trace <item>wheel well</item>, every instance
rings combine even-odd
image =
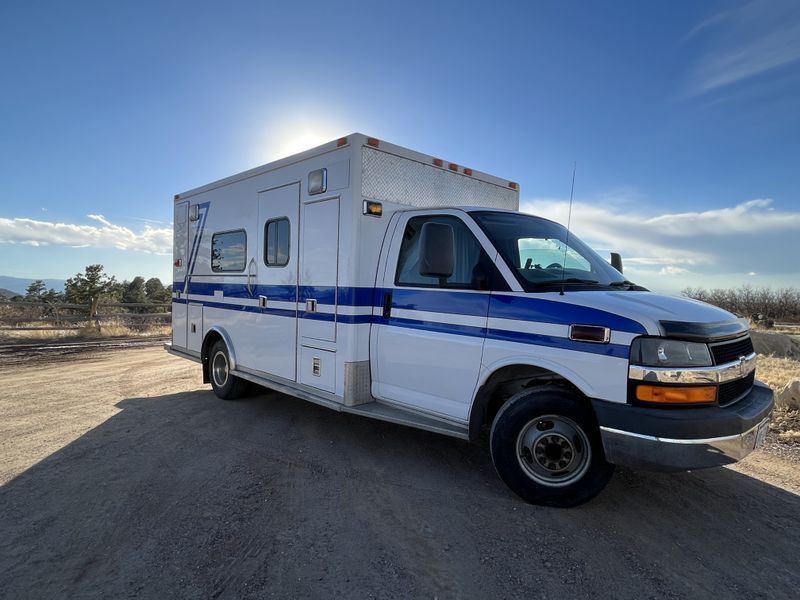
[[[213,330],[206,335],[201,348],[201,355],[203,379],[203,383],[210,383],[209,363],[208,356],[213,345],[219,340],[224,339],[217,331]]]
[[[530,365],[510,365],[501,368],[494,372],[481,387],[476,395],[471,412],[469,430],[470,439],[474,441],[480,437],[484,426],[490,425],[501,408],[508,399],[524,389],[536,387],[557,387],[569,389],[584,398],[583,393],[573,384],[562,376],[547,369]]]

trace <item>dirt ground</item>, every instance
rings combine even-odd
[[[0,598],[398,598],[796,598],[800,577],[800,464],[776,444],[755,453],[738,466],[683,474],[650,474],[618,469],[608,488],[593,502],[569,511],[526,505],[503,487],[483,447],[403,427],[338,413],[272,392],[237,402],[220,402],[200,380],[199,365],[169,356],[159,346],[34,355],[0,367],[6,391],[0,398]]]

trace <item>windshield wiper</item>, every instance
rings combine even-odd
[[[622,281],[618,281],[612,282],[608,284],[610,287],[621,287],[623,286],[634,287],[637,285],[636,284],[628,280],[624,280]]]
[[[561,286],[562,284],[585,285],[597,285],[600,283],[596,280],[570,277],[563,280],[554,280],[543,282],[533,282],[533,286],[534,285],[538,287],[555,286]]]

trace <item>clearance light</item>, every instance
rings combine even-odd
[[[508,186],[512,189],[516,190],[518,188],[518,184],[515,182],[509,182]]]
[[[465,169],[463,171],[465,175],[472,176],[473,174],[473,170],[469,168],[463,168]]]
[[[610,340],[610,329],[602,326],[588,325],[571,325],[569,331],[569,339],[576,341],[581,341],[599,343],[608,343]]]
[[[364,215],[378,217],[382,216],[382,205],[380,202],[365,200],[364,199],[362,211]]]
[[[458,165],[454,164],[455,163],[450,163],[448,169],[449,167],[449,170],[457,172],[458,170]]]
[[[434,158],[433,161],[432,161],[435,166],[439,167],[443,167],[443,161],[442,159]]]
[[[713,386],[676,387],[668,386],[638,385],[636,389],[636,398],[641,401],[654,403],[671,404],[713,403],[716,399],[717,388]]]
[[[374,147],[378,147],[379,145],[379,140],[375,138],[367,138],[367,144]]]
[[[337,147],[340,147],[346,145],[348,141],[347,138],[348,137],[342,137],[337,140]]]

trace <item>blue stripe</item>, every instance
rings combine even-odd
[[[350,306],[366,306],[381,305],[383,290],[379,288],[365,287],[340,287],[338,289],[338,304]]]
[[[381,304],[383,290],[367,287],[299,286],[299,295],[297,286],[287,285],[254,285],[254,295],[264,295],[270,299],[284,301],[298,301],[298,295],[301,302],[313,297],[320,304],[334,305],[338,299],[338,305],[370,307],[375,303]],[[209,296],[213,296],[215,291],[222,291],[225,296],[236,298],[250,298],[246,284],[206,282],[191,281],[189,287],[189,293]],[[173,289],[178,289],[182,286],[182,282],[173,282]]]
[[[381,316],[373,316],[373,322],[379,324],[402,327],[441,333],[460,335],[483,338],[486,334],[486,328],[452,324],[421,320],[392,317],[387,319]]]
[[[263,295],[273,300],[302,302],[312,297],[322,305],[359,306],[382,306],[384,291],[392,291],[392,308],[440,313],[491,317],[565,325],[580,323],[606,326],[614,330],[644,335],[647,331],[639,322],[604,310],[562,302],[529,297],[437,290],[425,290],[406,288],[394,288],[387,290],[381,288],[317,286],[253,285],[254,295]],[[189,293],[210,296],[216,291],[222,291],[226,297],[241,298],[250,298],[245,284],[193,282],[189,285]]]
[[[217,283],[198,282],[192,281],[189,285],[189,293],[208,296],[213,296],[215,291],[222,291],[225,297],[242,298],[252,298],[249,293],[245,284]],[[272,300],[286,301],[293,302],[297,300],[295,286],[266,285],[256,285],[252,287],[254,296],[263,295]]]
[[[489,310],[489,293],[473,293],[452,291],[394,288],[386,291],[392,291],[392,308],[466,315],[485,317]],[[375,304],[381,305],[382,301]]]
[[[597,344],[573,341],[566,338],[528,333],[461,325],[423,320],[392,317],[387,319],[381,316],[365,315],[350,315],[322,313],[310,313],[279,309],[264,309],[254,306],[221,303],[202,300],[192,300],[173,298],[173,302],[178,304],[199,303],[207,307],[256,313],[324,321],[335,321],[348,324],[364,324],[371,323],[441,333],[505,341],[570,350],[628,359],[630,347],[618,344]]]
[[[487,339],[499,340],[578,351],[627,359],[629,355],[629,346],[614,344],[601,344],[575,341],[565,338],[545,335],[494,329],[488,329]]]
[[[565,325],[577,324],[601,325],[614,330],[632,333],[647,333],[644,327],[638,322],[603,310],[561,302],[527,297],[499,295],[492,295],[489,312],[490,317]]]
[[[204,230],[208,213],[210,209],[210,202],[198,203],[198,212],[201,212],[200,219],[197,231],[193,240],[189,259],[187,275],[187,282],[189,281],[193,272],[196,261],[199,254],[200,243]]]
[[[308,299],[313,299],[317,300],[318,304],[329,305],[336,305],[336,286],[300,286],[299,291],[299,301],[304,302]]]

